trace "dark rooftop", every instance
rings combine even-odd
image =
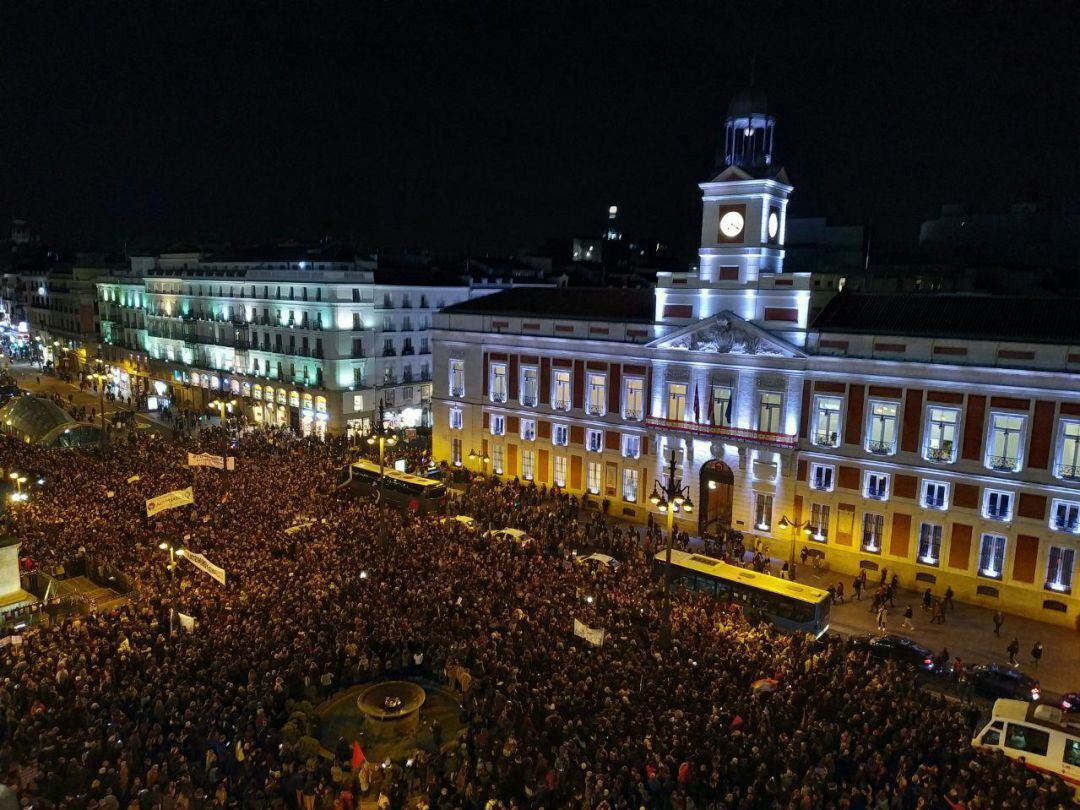
[[[498,293],[459,303],[446,308],[445,312],[459,314],[534,316],[578,320],[601,320],[650,323],[654,322],[655,307],[653,290],[636,288],[579,288],[518,287]]]
[[[467,281],[462,275],[454,272],[437,268],[413,267],[399,267],[385,268],[379,267],[374,272],[374,284],[381,285],[432,286],[445,287],[467,286]]]
[[[991,296],[987,295],[898,293],[869,293],[845,291],[831,300],[814,321],[811,329],[822,332],[837,332],[1041,343],[1080,343],[1080,320],[1077,316],[1080,299],[1072,298]]]

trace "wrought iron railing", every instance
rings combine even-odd
[[[948,463],[952,461],[953,457],[952,448],[938,447],[927,447],[925,453],[925,458],[930,461],[941,463]]]
[[[887,455],[892,453],[894,446],[892,442],[879,441],[875,440],[867,441],[866,450],[871,453],[881,455]]]
[[[648,417],[645,421],[646,426],[659,430],[666,430],[686,433],[697,436],[772,445],[788,448],[797,446],[798,436],[727,426],[710,425],[655,417]]]
[[[1002,455],[1000,456],[991,456],[989,459],[989,468],[999,471],[1012,472],[1017,469],[1018,462],[1018,458],[1009,456]]]
[[[822,432],[820,431],[815,433],[812,440],[814,445],[821,447],[836,447],[839,443],[839,438],[837,432]]]
[[[1059,477],[1069,480],[1080,480],[1080,465],[1070,465],[1058,464],[1058,473]]]

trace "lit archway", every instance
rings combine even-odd
[[[704,464],[699,473],[700,488],[699,497],[699,536],[722,536],[731,526],[733,509],[734,475],[730,467],[721,460],[714,459]]]

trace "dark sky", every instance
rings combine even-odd
[[[795,184],[791,214],[824,215],[839,223],[873,222],[892,241],[914,240],[919,220],[932,216],[943,202],[967,200],[986,207],[1041,196],[1072,203],[1080,180],[1080,12],[1068,3],[787,3],[465,2],[113,2],[0,2],[0,221],[23,215],[54,244],[111,246],[153,238],[251,240],[336,233],[364,244],[503,250],[553,235],[600,232],[608,203],[620,204],[628,232],[653,234],[689,254],[696,244],[699,212],[696,184],[707,177],[729,97],[749,80],[751,60],[778,116],[778,151]]]

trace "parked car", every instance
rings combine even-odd
[[[905,637],[894,634],[886,634],[877,636],[868,635],[853,637],[854,647],[868,650],[871,656],[880,660],[891,660],[910,665],[926,672],[936,672],[935,656],[932,651]]]
[[[490,530],[483,536],[489,539],[502,540],[515,542],[524,545],[531,543],[533,539],[522,530],[514,528],[504,528],[502,529]]]
[[[1003,664],[992,663],[984,665],[976,665],[970,669],[970,678],[976,692],[981,695],[993,698],[1005,698],[1023,700],[1031,702],[1039,699],[1041,692],[1039,682],[1014,667]]]
[[[1080,692],[1068,692],[1063,695],[1058,707],[1065,713],[1080,713]]]
[[[455,516],[448,516],[441,518],[440,523],[445,525],[457,523],[466,530],[474,533],[477,529],[477,524],[475,519],[469,516],[463,515],[457,515]]]

